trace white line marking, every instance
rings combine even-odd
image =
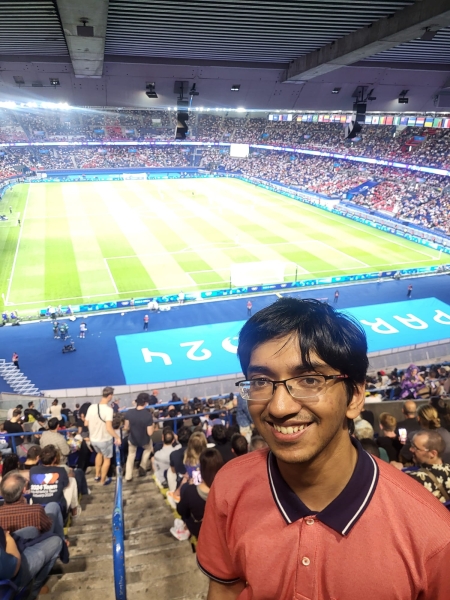
[[[361,264],[362,265],[369,268],[368,264],[346,253],[341,251],[334,247],[326,243],[319,240],[313,240],[312,243],[317,243],[321,244],[330,250],[330,253],[334,252],[342,254],[343,256]]]
[[[9,282],[6,296],[5,301],[5,305],[9,305],[9,297],[12,283],[19,249],[21,239],[25,221],[25,217],[28,204],[29,197],[31,186],[32,185],[28,184],[28,189],[27,196],[22,219],[21,225],[19,225],[20,229],[19,235],[18,239],[12,267]]]
[[[104,258],[105,266],[107,270],[111,280],[113,286],[116,294],[119,294],[118,288],[117,287],[113,276],[108,264],[108,259],[106,258]]]

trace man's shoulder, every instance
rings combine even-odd
[[[409,476],[393,467],[383,461],[376,459],[379,469],[380,476],[377,490],[380,495],[389,496],[394,499],[394,505],[397,509],[395,519],[409,522],[413,516],[414,523],[417,524],[423,521],[422,517],[426,520],[428,529],[430,526],[443,527],[450,535],[450,512],[430,492],[414,478]],[[384,508],[388,505],[383,501]]]
[[[244,485],[249,486],[256,482],[260,482],[264,480],[262,476],[267,475],[267,461],[268,449],[261,449],[232,459],[223,466],[215,477],[214,484],[217,488],[232,488],[237,489]]]

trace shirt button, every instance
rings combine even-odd
[[[315,521],[313,520],[315,519],[309,518],[307,519],[306,520],[306,524],[309,525],[313,525]]]
[[[307,557],[303,557],[302,560],[302,564],[305,566],[309,566],[310,564],[310,559]]]

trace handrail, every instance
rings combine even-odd
[[[10,438],[11,438],[11,443],[13,452],[16,453],[16,444],[14,438],[18,437],[33,436],[39,436],[50,430],[46,430],[42,431],[26,431],[14,433],[2,432],[2,434]],[[72,433],[77,431],[77,428],[71,428],[63,430],[58,431],[56,432],[66,437],[66,433]]]
[[[115,588],[115,596],[116,600],[127,600],[126,587],[125,555],[124,538],[124,525],[123,502],[122,494],[123,488],[123,476],[121,462],[121,451],[119,447],[116,447],[116,482],[114,506],[112,521],[113,553],[114,584]]]

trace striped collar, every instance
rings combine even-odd
[[[324,509],[318,513],[309,509],[292,490],[284,480],[279,470],[275,456],[270,451],[268,454],[267,463],[269,482],[275,502],[283,517],[288,524],[314,514],[318,520],[342,535],[347,535],[367,508],[375,491],[378,480],[379,472],[378,466],[372,456],[363,450],[360,444],[352,437],[353,444],[358,452],[356,467],[348,483],[342,492]]]

